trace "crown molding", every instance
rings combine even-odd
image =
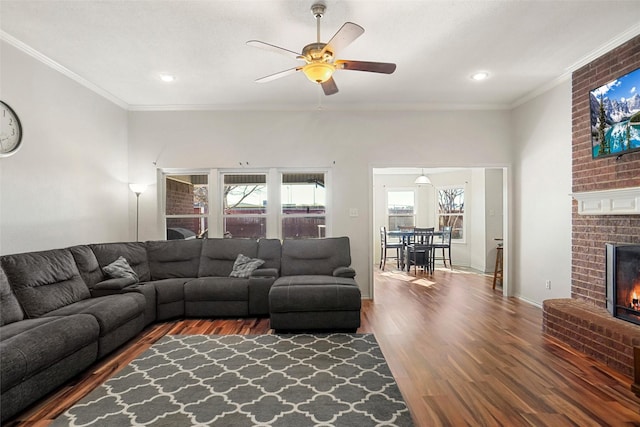
[[[571,80],[573,72],[586,65],[617,47],[630,40],[640,34],[640,24],[636,24],[627,30],[600,47],[586,55],[576,62],[565,69],[561,75],[530,92],[510,105],[509,108],[513,109],[533,99],[556,86],[569,80]]]
[[[568,67],[567,66],[566,73],[571,73],[586,65],[617,47],[630,40],[636,36],[640,35],[640,23],[633,26],[627,30],[585,56],[581,59]]]
[[[0,29],[0,39],[26,54],[55,70],[79,84],[83,86],[125,110],[129,110],[129,105],[114,95],[75,73],[52,59],[12,36]]]

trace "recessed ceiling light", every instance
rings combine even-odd
[[[167,82],[167,83],[175,81],[175,76],[168,74],[162,74],[161,73],[160,78],[163,82]]]
[[[481,71],[475,73],[470,76],[472,80],[479,81],[481,81],[486,79],[489,77],[489,73],[485,71]]]

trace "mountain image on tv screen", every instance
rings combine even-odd
[[[592,158],[611,156],[619,156],[634,151],[640,150],[640,68],[633,71],[590,91],[590,117],[592,141]]]

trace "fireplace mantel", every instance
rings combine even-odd
[[[640,215],[640,187],[632,187],[628,188],[573,193],[571,196],[578,201],[578,213],[581,215]]]

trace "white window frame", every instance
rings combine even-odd
[[[161,220],[157,222],[161,228],[159,231],[161,236],[167,237],[167,219],[180,218],[192,218],[207,219],[208,229],[209,234],[212,229],[212,212],[213,208],[212,199],[212,169],[158,169],[158,182],[159,180],[158,190],[159,204],[158,202],[159,214]],[[209,214],[177,214],[167,215],[166,210],[166,198],[167,194],[166,187],[166,179],[170,176],[180,176],[183,175],[206,175],[209,189],[208,192],[208,198]]]
[[[390,217],[413,217],[413,223],[415,228],[418,215],[418,201],[417,199],[418,195],[416,189],[412,187],[399,187],[395,188],[387,188],[385,192],[385,223],[388,230],[390,230],[390,223],[389,221]],[[413,193],[413,215],[389,215],[389,192],[409,192]]]
[[[269,218],[273,210],[271,195],[272,195],[270,179],[272,173],[268,170],[262,169],[253,169],[251,170],[245,169],[239,170],[219,170],[218,177],[219,188],[218,186],[219,197],[217,197],[219,204],[218,204],[220,219],[218,226],[219,233],[221,236],[224,232],[224,220],[227,218],[265,218],[265,237],[270,238],[270,223]],[[265,175],[265,184],[267,187],[267,205],[264,213],[256,214],[243,214],[229,215],[224,213],[223,208],[224,204],[223,200],[224,196],[224,175]]]
[[[329,237],[329,228],[328,224],[329,216],[329,187],[328,183],[329,179],[329,171],[325,169],[297,168],[291,168],[289,169],[278,169],[278,177],[279,181],[278,196],[279,200],[278,207],[278,236],[283,239],[283,231],[282,226],[284,218],[304,218],[315,217],[319,218],[323,217],[325,220],[324,233],[324,237]],[[283,214],[281,196],[281,191],[283,184],[283,175],[286,174],[306,174],[304,173],[324,174],[325,184],[325,212],[322,214],[311,214],[307,213],[303,214]]]
[[[462,228],[462,232],[463,236],[462,239],[455,239],[452,234],[451,243],[466,243],[467,231],[467,195],[468,193],[466,184],[459,184],[457,185],[453,185],[441,186],[435,187],[435,191],[434,195],[435,199],[435,224],[439,229],[440,220],[440,216],[462,215],[463,223]],[[441,215],[440,212],[439,198],[439,194],[441,190],[447,190],[450,189],[463,189],[464,208],[464,212],[461,214],[447,214]]]
[[[283,173],[324,173],[325,179],[326,200],[325,205],[325,237],[332,237],[332,214],[333,210],[332,195],[332,168],[313,168],[301,167],[299,168],[260,168],[250,169],[246,168],[220,169],[215,168],[191,169],[170,168],[158,169],[157,174],[158,189],[157,196],[159,201],[158,205],[158,235],[166,237],[167,218],[180,217],[208,217],[208,237],[223,237],[223,226],[224,222],[223,209],[224,182],[223,174],[267,174],[267,205],[266,214],[266,238],[282,238],[282,228],[281,189]],[[195,215],[166,215],[166,179],[167,175],[208,175],[209,197],[209,214]]]

